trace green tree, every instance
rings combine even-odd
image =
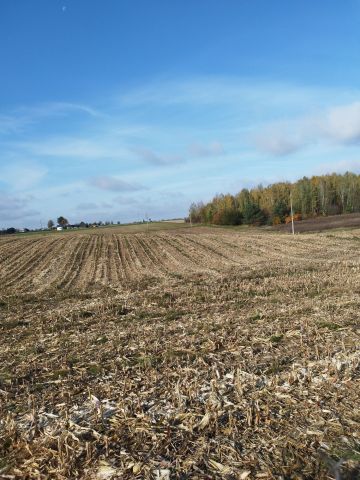
[[[54,227],[54,223],[53,220],[49,219],[47,223],[48,229],[52,229]]]
[[[61,216],[57,218],[57,222],[60,226],[64,227],[69,224],[68,220],[65,217]]]
[[[272,211],[272,217],[276,217],[280,218],[281,222],[285,222],[285,216],[287,216],[288,215],[290,210],[288,206],[284,200],[277,200],[274,205]]]
[[[243,221],[245,224],[254,225],[261,225],[265,224],[267,219],[265,214],[259,207],[259,206],[254,203],[251,203],[247,204],[245,209],[243,213]]]

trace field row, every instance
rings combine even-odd
[[[244,235],[232,232],[218,231],[210,233],[203,233],[196,235],[189,233],[159,233],[124,235],[118,234],[100,234],[96,235],[82,234],[33,238],[4,239],[0,243],[0,280],[3,287],[24,291],[39,290],[50,287],[71,288],[86,288],[95,284],[117,286],[129,280],[133,280],[147,276],[172,276],[206,271],[216,273],[232,267],[242,267],[245,271],[255,269],[267,262],[277,260],[281,264],[291,261],[305,262],[308,255],[313,259],[330,258],[333,250],[335,260],[345,256],[349,258],[347,250],[356,239],[355,235],[347,235],[345,239],[340,236],[327,235],[315,237],[311,235],[293,237],[280,234],[250,234]]]
[[[188,231],[124,234],[120,232],[84,233],[0,239],[0,477],[13,479],[146,480],[163,480],[304,479],[328,480],[340,475],[343,480],[355,478],[360,452],[360,413],[357,407],[360,385],[359,315],[360,283],[359,231],[292,236],[271,232],[194,228]]]

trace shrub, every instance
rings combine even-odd
[[[272,219],[272,225],[278,225],[282,223],[281,220],[282,219],[278,216],[274,216]]]
[[[302,219],[302,215],[299,213],[297,213],[293,215],[294,222],[295,221],[301,221]],[[287,224],[291,223],[292,219],[291,215],[285,217],[285,223]]]

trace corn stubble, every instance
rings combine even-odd
[[[0,478],[15,479],[302,479],[357,478],[360,455],[359,372],[360,230],[289,237],[278,233],[237,232],[196,228],[188,231],[125,235],[119,233],[73,234],[61,237],[0,239],[0,280],[2,287],[0,301]]]

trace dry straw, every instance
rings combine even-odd
[[[356,478],[360,455],[359,366],[360,251],[359,231],[290,236],[279,234],[192,228],[191,233],[185,231],[127,235],[117,234],[72,234],[59,238],[54,236],[0,240],[0,280],[2,287],[0,301],[0,478],[9,479],[274,479],[303,479]]]

